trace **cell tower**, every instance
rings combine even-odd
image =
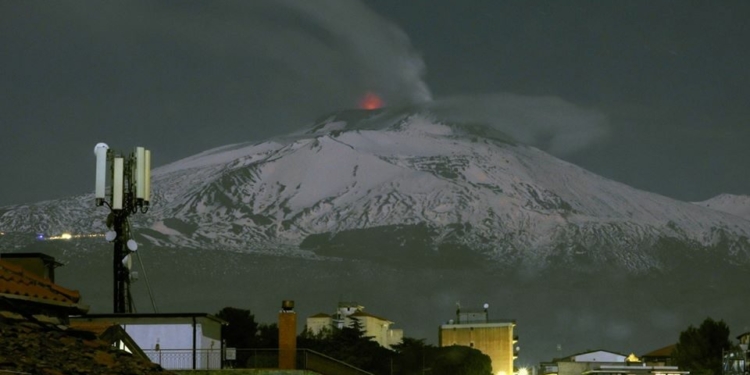
[[[151,152],[142,147],[137,147],[127,156],[109,149],[108,145],[104,143],[98,143],[93,150],[96,156],[96,181],[95,192],[96,206],[106,206],[111,210],[105,222],[109,230],[105,236],[106,240],[114,243],[113,272],[114,276],[113,295],[113,307],[114,313],[133,313],[133,303],[130,291],[130,284],[135,275],[132,271],[132,259],[131,254],[137,250],[137,244],[131,237],[130,225],[128,219],[129,215],[140,212],[145,213],[149,210],[151,190],[150,182],[151,178],[150,166],[151,162]],[[110,188],[106,193],[106,186],[109,174]]]

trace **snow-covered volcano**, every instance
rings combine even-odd
[[[670,251],[718,251],[717,256],[731,263],[747,263],[750,258],[750,220],[699,204],[683,202],[633,188],[596,175],[535,148],[516,143],[504,134],[480,125],[447,123],[427,112],[395,110],[341,112],[318,121],[304,131],[259,143],[242,143],[213,149],[153,170],[154,199],[148,214],[131,216],[140,240],[162,247],[195,248],[310,256],[377,257],[378,252],[392,256],[460,256],[461,252],[502,264],[522,264],[538,267],[561,262],[616,265],[635,271],[664,267],[665,243]],[[64,200],[0,208],[0,230],[9,233],[44,233],[51,236],[64,232],[87,233],[104,231],[105,208],[94,208],[91,194]]]
[[[346,111],[324,118],[297,133],[259,143],[235,144],[211,150],[153,170],[153,205],[148,213],[131,215],[133,229],[162,311],[216,311],[225,306],[248,306],[272,322],[281,299],[296,299],[301,317],[323,311],[345,293],[396,321],[411,336],[435,340],[436,325],[450,318],[456,302],[497,306],[497,316],[518,318],[527,364],[555,355],[562,344],[570,352],[600,346],[623,352],[646,352],[678,340],[678,331],[711,315],[734,324],[745,324],[750,223],[746,214],[747,196],[722,196],[700,203],[681,202],[605,179],[482,125],[447,122],[425,110]],[[44,252],[67,264],[57,276],[62,285],[79,288],[94,311],[109,311],[111,293],[112,247],[101,238],[62,242],[34,240],[39,235],[104,233],[107,208],[95,207],[92,193],[66,199],[0,208],[0,252]],[[148,305],[142,281],[134,293],[141,307]]]

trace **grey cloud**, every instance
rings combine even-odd
[[[242,58],[246,71],[239,74],[258,76],[259,80],[286,82],[270,92],[280,99],[286,94],[285,89],[312,96],[329,94],[342,107],[353,107],[365,92],[372,91],[383,97],[387,104],[406,104],[426,101],[431,98],[430,91],[423,79],[426,64],[413,48],[407,35],[397,26],[378,15],[358,0],[322,0],[314,1],[274,0],[247,1],[223,2],[221,7],[211,7],[209,3],[193,3],[109,2],[104,6],[81,2],[66,4],[65,8],[57,11],[104,32],[90,35],[107,43],[113,31],[135,36],[136,41],[156,40],[171,45],[191,56],[201,55],[206,59],[229,59]]]
[[[11,63],[25,70],[34,69],[47,79],[46,83],[22,81],[19,74],[9,70],[10,86],[19,85],[30,100],[40,97],[38,90],[58,103],[72,101],[68,108],[79,113],[105,112],[97,117],[117,117],[123,122],[138,122],[158,138],[160,133],[189,130],[197,137],[207,140],[193,151],[234,141],[261,138],[290,131],[327,112],[356,107],[367,92],[375,92],[389,105],[405,105],[430,100],[431,94],[424,80],[424,63],[402,30],[358,1],[350,0],[292,1],[288,0],[223,1],[218,5],[214,2],[82,1],[43,4],[34,2],[17,6],[15,24],[7,27],[21,37],[14,40],[8,32],[3,39],[9,39]],[[66,121],[46,107],[38,116],[47,116]],[[146,120],[133,114],[133,108],[148,115]],[[209,121],[213,131],[200,134]],[[18,20],[23,13],[28,21]]]
[[[607,116],[600,111],[580,107],[557,97],[547,96],[533,97],[504,93],[491,95],[460,96],[436,100],[427,105],[431,112],[445,120],[478,123],[489,125],[509,135],[520,142],[537,147],[558,156],[563,156],[583,149],[605,138],[609,132],[609,124]]]
[[[620,341],[625,340],[630,338],[634,335],[635,331],[635,325],[630,322],[615,320],[617,319],[613,319],[605,323],[604,328],[604,334],[611,339]]]
[[[294,47],[314,56],[317,63],[325,65],[331,62],[342,64],[337,67],[336,73],[347,70],[350,63],[360,73],[353,82],[367,89],[377,92],[395,104],[406,102],[421,102],[429,100],[431,96],[429,89],[422,79],[425,69],[423,60],[413,49],[407,35],[395,25],[382,18],[357,1],[346,1],[342,2],[333,0],[310,2],[286,0],[281,2],[313,27],[295,29]],[[293,64],[301,72],[309,68],[305,61],[291,58],[285,60]],[[283,49],[276,49],[278,53],[285,54],[290,51]],[[316,27],[320,27],[322,32],[314,33]]]

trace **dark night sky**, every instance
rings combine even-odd
[[[94,145],[101,140],[121,151],[140,144],[152,149],[156,166],[217,146],[287,133],[330,111],[354,107],[367,91],[378,92],[389,106],[435,100],[436,105],[465,108],[459,116],[514,124],[516,136],[597,173],[633,186],[683,200],[703,200],[721,193],[749,194],[750,87],[750,1],[405,1],[401,0],[241,1],[0,1],[0,173],[3,183],[0,206],[68,196],[93,191]],[[520,111],[524,121],[514,122],[505,109]]]

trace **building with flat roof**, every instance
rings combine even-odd
[[[672,344],[652,351],[645,354],[641,355],[641,360],[648,365],[659,366],[672,366],[675,362],[671,354],[675,351],[676,344]]]
[[[221,326],[228,323],[210,314],[202,313],[174,313],[130,314],[121,313],[117,314],[90,314],[70,317],[70,321],[77,325],[86,322],[100,323],[105,322],[120,325],[123,329],[153,362],[159,364],[166,369],[174,370],[181,369],[220,369],[222,365],[222,345]]]
[[[540,364],[540,374],[543,375],[688,375],[689,371],[682,371],[676,366],[655,365],[644,362],[633,354],[627,355],[615,352],[599,349],[601,350],[591,350],[566,356],[561,358],[556,358],[549,362],[544,362]]]
[[[371,314],[364,311],[364,307],[355,302],[340,302],[335,313],[331,315],[323,313],[318,313],[307,318],[306,323],[306,330],[310,333],[315,335],[323,333],[334,328],[339,329],[346,327],[352,327],[356,324],[359,324],[365,332],[365,336],[371,337],[380,345],[389,349],[394,345],[401,343],[403,339],[403,330],[390,328],[395,323],[385,318]]]
[[[439,346],[443,347],[454,345],[468,346],[478,350],[490,357],[492,363],[493,375],[514,375],[514,361],[517,356],[515,345],[517,341],[514,331],[516,324],[514,320],[489,320],[488,315],[488,305],[485,304],[485,308],[481,310],[463,310],[459,308],[456,312],[456,318],[440,326],[439,335]]]

